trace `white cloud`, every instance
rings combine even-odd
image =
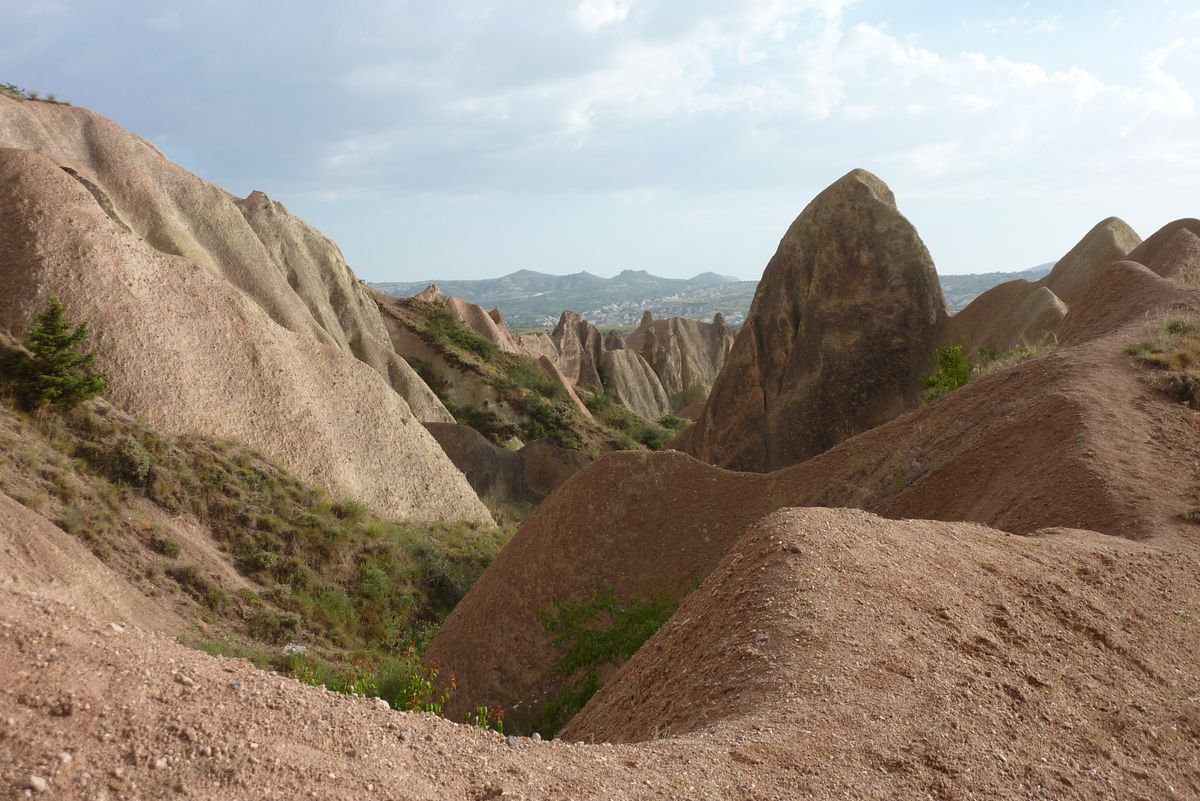
[[[620,2],[620,0],[582,0],[577,7],[577,17],[580,24],[589,31],[595,31],[626,19],[632,6],[632,2]]]

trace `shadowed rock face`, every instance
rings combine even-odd
[[[580,469],[590,463],[590,458],[582,452],[564,449],[547,440],[534,440],[515,452],[493,444],[472,428],[459,424],[427,423],[426,427],[480,497],[503,503],[537,503]]]
[[[600,361],[600,373],[606,389],[616,396],[617,400],[635,414],[650,420],[657,420],[671,411],[670,401],[658,377],[642,357],[632,349],[603,350]]]
[[[912,225],[898,212],[892,192],[882,181],[864,170],[854,170],[817,196],[792,224],[766,268],[746,322],[737,337],[700,419],[677,444],[699,459],[731,469],[765,471],[802,461],[853,435],[879,425],[920,404],[921,381],[947,313],[931,257]]]
[[[690,404],[704,401],[709,395],[734,341],[734,334],[719,313],[710,324],[689,318],[675,317],[663,320],[655,320],[650,312],[646,312],[638,328],[629,338],[627,348],[639,352],[660,380],[670,402],[673,411],[679,411]]]
[[[597,328],[583,319],[574,311],[563,311],[559,322],[552,333],[551,338],[558,352],[556,363],[560,370],[572,384],[581,385],[590,390],[604,391],[598,368],[603,346],[602,336]]]

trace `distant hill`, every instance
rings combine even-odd
[[[597,326],[636,326],[645,311],[650,311],[658,318],[677,316],[708,320],[720,311],[734,328],[745,320],[758,283],[706,271],[690,279],[661,278],[642,270],[626,270],[609,279],[583,271],[567,275],[554,275],[528,270],[521,270],[495,279],[370,283],[371,287],[387,295],[412,296],[434,282],[447,294],[457,296],[488,309],[499,305],[512,329],[544,328],[554,326],[563,310],[572,309]],[[997,284],[1014,279],[1038,280],[1049,272],[1052,262],[1023,271],[941,276],[941,285],[951,312],[958,311],[978,295]]]
[[[951,312],[956,312],[962,309],[976,297],[992,287],[1004,282],[1019,279],[1034,281],[1044,278],[1055,264],[1051,262],[1036,266],[1020,272],[997,272],[963,275],[940,275],[940,281],[946,302]]]
[[[527,270],[522,270],[494,279],[454,281],[428,280],[415,282],[370,284],[374,289],[393,296],[411,296],[434,282],[447,294],[461,297],[488,309],[499,305],[512,329],[553,327],[564,309],[577,310],[584,318],[599,326],[635,326],[647,309],[657,317],[681,316],[708,320],[720,311],[734,327],[744,321],[758,283],[707,272],[688,279],[661,278],[642,270],[626,270],[611,278],[596,276],[585,271],[568,275],[553,275]]]

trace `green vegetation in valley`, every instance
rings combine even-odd
[[[381,305],[383,311],[399,320],[457,371],[472,374],[495,394],[496,401],[485,404],[455,402],[451,385],[430,363],[419,358],[405,358],[432,390],[458,423],[471,427],[494,443],[503,446],[516,439],[526,442],[545,438],[564,448],[588,452],[594,456],[615,448],[659,448],[673,437],[672,429],[638,418],[609,396],[601,401],[585,401],[595,414],[594,404],[601,403],[607,411],[591,423],[571,402],[565,389],[529,356],[505,352],[464,326],[445,304],[413,298],[401,298]],[[579,394],[586,397],[588,391],[580,389]]]
[[[961,347],[957,345],[949,345],[936,349],[933,360],[937,366],[937,370],[923,379],[923,399],[928,403],[935,401],[966,384],[971,380],[972,368]]]
[[[607,666],[618,666],[626,661],[651,637],[655,634],[679,606],[668,593],[661,593],[646,601],[636,598],[618,599],[613,588],[605,583],[598,583],[589,600],[574,604],[554,598],[550,609],[539,611],[542,622],[559,654],[551,669],[551,675],[565,682],[561,690],[542,705],[537,726],[542,735],[552,736],[580,710],[600,687],[600,671]]]
[[[355,499],[336,498],[304,482],[258,452],[204,436],[165,436],[100,400],[26,408],[22,402],[32,353],[11,345],[0,348],[0,490],[82,540],[100,558],[139,587],[176,595],[206,632],[186,637],[192,645],[249,658],[257,663],[330,688],[386,697],[393,706],[438,710],[453,682],[439,682],[436,672],[419,664],[419,653],[440,622],[473,584],[521,521],[507,509],[495,510],[502,526],[403,523],[380,518]],[[205,546],[173,537],[171,521],[194,519],[204,531]],[[231,582],[213,560],[235,569],[245,583]]]
[[[659,450],[666,445],[685,424],[683,420],[673,415],[666,415],[657,423],[651,422],[634,414],[618,401],[615,395],[610,391],[598,393],[589,393],[585,390],[577,390],[586,406],[596,419],[618,434],[616,440],[618,447],[626,449],[636,449],[643,447],[652,450]]]

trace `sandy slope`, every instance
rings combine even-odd
[[[1197,528],[1178,517],[1200,503],[1200,416],[1151,388],[1147,374],[1124,353],[1126,345],[1146,335],[1145,312],[1136,301],[1117,290],[1128,315],[1122,328],[1096,327],[1104,335],[976,381],[941,400],[856,437],[809,461],[771,474],[730,473],[676,453],[609,455],[577,474],[544,503],[446,621],[430,653],[457,673],[460,690],[455,711],[480,703],[534,703],[558,687],[545,673],[555,656],[537,613],[556,597],[578,602],[589,594],[594,578],[613,584],[619,595],[645,597],[682,588],[707,576],[749,524],[776,509],[793,506],[863,507],[888,517],[970,521],[1021,534],[1059,525],[1137,539],[1196,539]],[[1161,291],[1154,299],[1162,314],[1178,303],[1196,305],[1196,296],[1149,274]],[[1071,312],[1090,318],[1086,302]],[[1112,303],[1106,293],[1098,293],[1097,302]]]
[[[90,323],[102,368],[110,374],[113,403],[168,433],[198,432],[238,441],[271,455],[299,475],[343,495],[356,496],[387,516],[427,520],[488,520],[488,512],[402,399],[377,372],[332,344],[279,325],[243,291],[186,258],[164,254],[125,230],[105,213],[86,189],[49,159],[27,150],[0,149],[0,281],[0,326],[21,333],[51,295],[60,298],[72,318]]]
[[[751,526],[701,588],[596,698],[569,729],[574,737],[640,741],[633,745],[577,745],[504,739],[430,716],[397,713],[256,671],[244,662],[211,658],[138,628],[120,629],[29,595],[0,591],[0,666],[10,678],[0,693],[0,782],[17,791],[42,778],[53,798],[200,798],[608,799],[978,798],[1003,799],[1187,798],[1200,793],[1200,678],[1190,654],[1200,643],[1200,590],[1195,556],[1085,532],[1057,531],[1023,539],[973,525],[885,520],[851,510],[783,510]]]

